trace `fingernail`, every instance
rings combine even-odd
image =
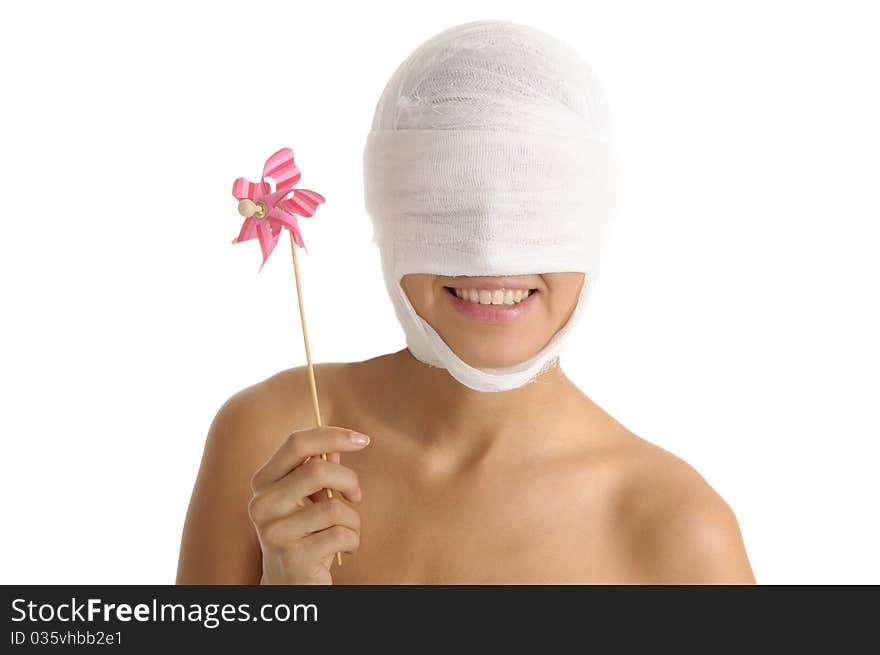
[[[350,439],[354,444],[363,446],[367,445],[370,441],[369,437],[360,433],[354,432],[350,432]]]

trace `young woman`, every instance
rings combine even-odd
[[[365,152],[365,194],[391,298],[408,340],[406,349],[355,363],[319,364],[315,368],[324,428],[315,428],[305,368],[288,369],[237,393],[224,404],[212,422],[185,524],[178,573],[180,584],[611,583],[754,583],[736,518],[728,505],[692,467],[674,455],[634,435],[583,394],[562,372],[559,352],[578,321],[595,280],[603,228],[613,209],[614,171],[608,116],[595,78],[570,47],[541,31],[506,21],[478,21],[448,29],[425,42],[399,66],[380,99]]]

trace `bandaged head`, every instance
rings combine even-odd
[[[571,46],[539,30],[509,21],[482,20],[450,28],[425,41],[395,71],[379,100],[364,151],[364,188],[366,208],[373,222],[373,239],[379,248],[386,285],[412,356],[429,365],[447,369],[460,383],[479,391],[503,391],[524,385],[554,364],[568,336],[580,319],[596,278],[605,227],[615,208],[617,177],[608,109],[593,73]],[[399,282],[407,273],[426,273],[447,276],[489,276],[538,274],[555,272],[584,272],[584,283],[571,317],[540,351],[516,365],[497,368],[477,368],[463,361],[415,310]]]

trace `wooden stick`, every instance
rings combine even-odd
[[[293,233],[288,230],[290,237],[297,295],[301,320],[304,343],[314,412],[317,426],[321,427],[322,423],[316,387],[316,383],[309,345],[301,288],[297,256],[297,251],[298,247],[295,241]],[[338,564],[342,566],[342,553],[337,551],[336,556]],[[327,498],[333,499],[332,489],[326,488]],[[327,453],[322,453],[321,458],[327,462]]]

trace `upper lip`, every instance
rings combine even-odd
[[[493,290],[497,289],[526,290],[536,288],[514,278],[501,277],[483,278],[485,279],[475,278],[458,281],[454,280],[448,284],[443,285],[456,289],[480,289]]]

